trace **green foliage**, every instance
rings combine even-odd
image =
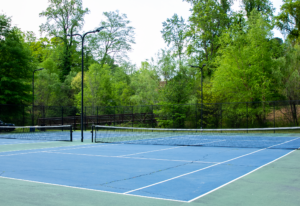
[[[16,27],[11,27],[11,19],[4,15],[0,15],[0,81],[0,104],[26,104],[31,102],[31,97],[30,93],[31,89],[31,84],[32,72],[35,67],[34,60],[32,56],[29,48],[27,44],[25,43],[22,32]]]
[[[293,41],[298,41],[300,34],[300,2],[297,0],[283,0],[284,4],[281,7],[281,11],[277,17],[275,17],[276,21],[276,26],[283,32],[287,34],[288,34],[288,38]]]
[[[183,18],[178,16],[177,14],[174,14],[172,18],[168,19],[164,22],[163,23],[163,29],[161,32],[164,39],[168,46],[172,45],[172,49],[175,51],[174,55],[178,56],[180,66],[182,63],[182,57],[184,50],[185,37],[185,33],[187,29],[187,26]]]
[[[131,44],[135,44],[134,31],[133,27],[129,26],[130,22],[127,18],[127,14],[120,14],[118,10],[111,12],[104,12],[103,14],[107,20],[101,22],[99,25],[106,28],[97,34],[99,35],[88,37],[89,41],[89,44],[92,49],[95,56],[100,60],[101,66],[105,64],[110,64],[111,59],[113,59],[118,63],[122,63],[127,58],[127,52],[132,50]]]
[[[271,26],[263,19],[259,13],[253,12],[251,17],[248,22],[248,29],[246,33],[237,26],[231,28],[228,33],[224,33],[222,40],[222,48],[220,51],[221,57],[218,59],[219,65],[214,75],[214,91],[220,94],[226,93],[225,100],[233,102],[254,101],[265,101],[271,99],[274,93],[273,88],[276,85],[272,74],[275,72],[276,68],[274,64],[272,50],[270,50],[271,45],[270,41],[271,35]]]
[[[246,12],[248,18],[250,17],[252,12],[255,11],[261,12],[260,13],[261,15],[265,17],[266,20],[270,20],[270,16],[271,18],[275,9],[274,10],[272,3],[271,4],[270,0],[242,0],[242,4]]]
[[[71,82],[76,74],[76,73],[72,72],[67,76],[65,82],[61,82],[58,74],[50,72],[47,68],[43,70],[36,73],[35,86],[35,105],[41,105],[64,106],[73,106],[74,102],[74,92],[72,88],[71,87]]]
[[[84,103],[87,107],[106,106],[101,113],[108,114],[127,112],[150,114],[153,108],[158,126],[167,128],[200,127],[226,127],[267,126],[267,120],[272,107],[267,101],[287,99],[292,100],[300,98],[299,85],[300,78],[299,63],[300,58],[299,37],[299,0],[285,0],[280,13],[276,18],[276,26],[289,35],[286,41],[273,37],[273,7],[269,0],[242,0],[242,12],[236,14],[231,10],[232,0],[184,0],[192,5],[192,14],[187,22],[176,14],[163,22],[162,36],[169,47],[160,50],[155,60],[142,62],[140,69],[128,61],[128,54],[135,42],[134,31],[127,16],[118,11],[104,12],[105,20],[99,23],[106,28],[99,33],[87,36],[84,48]],[[67,34],[80,33],[84,23],[84,16],[90,11],[82,8],[82,0],[49,0],[49,6],[39,15],[46,18],[46,22],[40,26],[40,30],[49,36],[37,39],[32,32],[23,33],[18,29],[10,25],[10,18],[0,14],[0,103],[15,104],[27,104],[31,102],[32,70],[39,68],[45,68],[35,74],[35,105],[60,106],[47,114],[57,114],[61,112],[61,106],[76,106],[70,113],[75,114],[81,105],[81,40],[73,37],[67,38]],[[291,120],[298,123],[296,103],[289,103]],[[118,112],[114,106],[125,105]],[[231,102],[227,104],[212,104],[217,102]],[[137,124],[137,120],[123,125]],[[135,105],[149,105],[138,107],[133,111]],[[202,72],[199,68],[206,64]],[[203,88],[200,86],[203,75]],[[147,125],[146,121],[138,125]],[[7,110],[8,117],[12,110]],[[236,104],[232,102],[249,102]]]
[[[192,88],[191,79],[188,75],[187,73],[187,69],[183,67],[182,71],[179,72],[160,90],[161,96],[162,94],[161,100],[170,104],[183,104],[188,102],[189,101]]]
[[[278,59],[277,64],[281,66],[281,72],[277,75],[278,79],[277,83],[281,86],[281,94],[285,96],[285,98],[291,100],[295,100],[300,99],[300,88],[299,84],[300,80],[300,66],[299,68],[300,60],[300,47],[298,44],[293,47],[290,44],[289,46],[285,56],[280,59]]]
[[[159,57],[158,64],[158,71],[159,75],[163,77],[163,78],[167,85],[170,79],[171,80],[176,74],[176,63],[172,55],[170,50],[161,50],[161,53],[158,54],[158,59]]]
[[[142,62],[142,67],[131,76],[131,85],[130,83],[131,88],[134,93],[130,98],[131,102],[135,105],[152,105],[157,103],[159,95],[158,93],[159,87],[159,80],[160,80],[156,71],[150,68],[150,64],[146,62]]]
[[[123,73],[121,69],[117,69],[113,74],[111,69],[108,65],[104,65],[104,67],[98,64],[94,64],[90,66],[89,71],[84,73],[84,101],[86,106],[110,106],[121,105],[122,101],[126,101],[126,93],[128,93],[128,89],[126,79],[126,74]],[[79,108],[81,104],[81,73],[79,73],[73,79],[71,84],[76,93],[75,98],[75,106],[76,104]]]
[[[70,73],[72,65],[72,61],[71,60],[72,54],[75,50],[73,37],[72,35],[79,31],[83,27],[84,21],[84,17],[89,11],[87,8],[85,9],[82,8],[82,0],[49,0],[50,4],[46,10],[40,13],[40,17],[46,17],[47,19],[46,23],[42,24],[40,27],[40,32],[47,32],[49,36],[60,37],[63,42],[63,46],[61,51],[59,67],[60,71],[60,78],[62,82],[65,80],[66,76]],[[67,34],[72,36],[67,40]]]
[[[220,46],[219,39],[223,32],[225,31],[229,24],[229,18],[227,12],[227,7],[215,0],[208,0],[204,1],[199,1],[193,5],[193,12],[189,20],[191,23],[189,31],[188,30],[187,35],[191,37],[191,41],[188,47],[188,54],[193,56],[198,64],[206,61],[207,65],[208,74],[210,77],[213,71],[213,67],[212,63],[216,56],[218,50]],[[222,2],[226,4],[226,1]]]
[[[222,48],[220,51],[221,56],[218,60],[219,66],[214,74],[213,85],[213,91],[220,96],[221,96],[223,101],[232,102],[249,102],[274,100],[278,93],[278,87],[276,79],[276,74],[280,72],[278,66],[272,57],[274,56],[272,47],[271,34],[271,27],[267,21],[256,11],[253,11],[248,22],[242,31],[239,26],[232,27],[226,34],[225,32],[222,38]],[[249,112],[253,117],[257,118],[260,122],[264,122],[268,111],[267,105],[261,105],[258,110],[256,107],[249,108]],[[232,107],[228,107],[228,110],[243,113],[245,114],[245,108],[239,109]]]
[[[51,73],[47,68],[36,73],[35,86],[35,94],[36,96],[35,105],[55,105],[57,96],[59,96],[58,93],[60,93],[61,84],[62,84],[59,79],[59,76],[55,73]]]

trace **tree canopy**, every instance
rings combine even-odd
[[[0,15],[0,81],[0,104],[26,104],[30,102],[31,98],[30,94],[31,88],[31,80],[33,69],[35,69],[35,65],[34,58],[28,46],[25,41],[24,36],[21,31],[17,28],[11,26],[11,18],[4,15]]]
[[[267,101],[299,98],[298,70],[299,36],[299,2],[295,0],[285,0],[278,15],[274,16],[272,3],[268,0],[242,0],[242,11],[236,12],[232,11],[233,0],[184,0],[192,5],[191,16],[186,20],[176,14],[171,16],[162,22],[161,36],[167,44],[167,48],[158,48],[157,55],[146,60],[137,65],[131,64],[128,54],[135,43],[135,30],[126,14],[119,11],[108,11],[103,13],[103,20],[98,22],[99,26],[106,27],[101,32],[87,36],[84,55],[85,89],[84,100],[88,106],[148,105],[159,104],[167,105],[172,104],[192,104],[201,103],[201,90],[205,95],[205,102]],[[39,14],[45,18],[45,22],[39,27],[44,36],[38,39],[33,32],[24,33],[19,29],[10,25],[11,18],[1,14],[0,50],[1,54],[0,68],[1,74],[0,103],[31,103],[31,79],[33,70],[39,68],[45,68],[35,74],[36,104],[52,106],[73,106],[80,107],[81,85],[81,47],[80,40],[74,37],[67,37],[67,34],[83,33],[84,19],[89,12],[89,8],[83,8],[81,0],[50,0],[47,8]],[[286,39],[274,38],[272,30],[275,26],[288,35]],[[206,64],[202,72],[199,68]],[[201,89],[201,79],[204,83]]]

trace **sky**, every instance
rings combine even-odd
[[[133,50],[128,55],[132,63],[133,63],[140,67],[141,62],[154,56],[159,50],[167,47],[161,35],[162,23],[173,16],[176,13],[187,21],[190,14],[191,5],[181,0],[109,0],[83,0],[83,8],[89,8],[90,12],[89,14],[85,16],[85,24],[82,33],[97,28],[103,19],[104,21],[103,12],[119,10],[121,13],[125,13],[131,22],[131,26],[135,27],[135,40],[136,44],[132,45]],[[33,31],[37,37],[41,37],[39,30],[39,26],[47,20],[39,17],[39,13],[45,10],[48,5],[48,0],[0,0],[0,13],[3,13],[12,18],[12,24],[18,27],[23,31]],[[279,9],[282,4],[282,0],[271,0],[276,10],[275,14],[279,13]],[[283,38],[280,32],[274,29],[274,35],[277,37]],[[233,9],[238,10],[239,8],[239,0],[236,0]]]

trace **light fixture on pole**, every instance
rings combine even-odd
[[[81,81],[82,79],[81,84],[81,142],[83,142],[83,109],[84,105],[83,100],[83,96],[84,88],[83,90],[84,73],[84,39],[87,34],[92,33],[97,33],[104,29],[104,27],[101,27],[97,28],[97,29],[93,31],[87,32],[84,34],[83,35],[79,34],[71,34],[73,35],[67,34],[67,36],[80,36],[82,41],[82,72]]]
[[[39,68],[41,69],[37,69],[33,71],[32,86],[33,93],[32,98],[32,126],[34,126],[34,73],[37,71],[43,70],[45,68]]]
[[[203,69],[205,65],[206,67],[206,64],[203,64],[202,67],[198,66],[190,65],[189,66],[193,68],[200,68],[201,70],[201,130],[203,127]]]

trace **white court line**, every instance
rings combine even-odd
[[[9,143],[1,144],[0,142],[0,146],[3,145],[14,145],[25,144],[29,144],[42,143],[55,143],[52,141],[44,142],[40,142],[36,141],[38,142],[25,143],[21,142],[13,143]]]
[[[150,151],[137,153],[125,155],[121,155],[117,157],[122,157],[134,155],[141,154],[149,153],[159,151],[161,151],[173,149],[181,148],[182,146],[178,147],[174,147],[163,149],[158,150],[154,150]]]
[[[287,143],[296,140],[300,138],[298,138],[279,144],[275,145],[265,148],[259,150],[243,155],[240,156],[235,158],[218,163],[209,166],[204,168],[187,173],[162,181],[146,186],[129,191],[124,193],[125,194],[131,193],[136,191],[151,187],[159,184],[173,180],[178,178],[192,174],[209,168],[232,161],[240,158],[243,157],[259,152],[267,149],[273,147]]]
[[[54,148],[67,147],[71,147],[80,146],[91,145],[89,144],[85,144],[81,145],[77,145],[65,146],[55,147],[41,148],[30,149],[20,150],[16,150],[8,151],[0,152],[0,154],[3,153],[13,152],[24,151],[36,150],[49,149]]]
[[[98,157],[102,157],[117,158],[134,159],[150,160],[167,161],[185,162],[187,162],[201,163],[214,164],[219,162],[211,162],[201,161],[185,160],[180,160],[164,159],[148,158],[134,157],[130,157],[116,156],[100,155],[84,154],[67,153],[55,152],[47,151],[43,151],[46,153],[63,154],[70,155],[85,156]]]
[[[39,153],[53,151],[58,151],[71,150],[78,149],[87,148],[98,147],[109,146],[108,144],[106,145],[101,145],[86,147],[69,148],[57,150],[51,150],[53,148],[49,148],[33,149],[27,150],[25,151],[36,150],[43,150],[43,151],[30,152],[24,153],[19,153],[4,155],[0,155],[0,157],[3,156],[11,156],[25,154]],[[11,151],[1,152],[1,153],[18,152],[23,150],[18,150],[16,151]],[[80,146],[85,146],[83,145],[72,145],[74,146],[70,146],[68,147]],[[47,151],[44,149],[51,149],[48,151]],[[68,146],[60,146],[62,147],[66,147]],[[84,145],[88,145],[90,144],[86,144]],[[58,147],[57,147],[55,148],[60,148]]]
[[[127,196],[142,197],[150,199],[166,200],[170,201],[177,202],[187,203],[187,201],[176,200],[172,199],[160,198],[145,196],[139,195],[127,194],[115,192],[113,192],[102,190],[91,189],[79,187],[69,186],[65,185],[55,184],[43,182],[34,181],[28,180],[20,179],[5,177],[0,176],[0,178],[5,179],[15,180],[27,182],[42,184],[56,186],[65,187],[67,188],[78,189],[90,191],[100,192],[112,194],[124,195]]]
[[[31,154],[38,153],[42,153],[46,151],[38,151],[36,152],[32,152],[22,153],[12,154],[4,155],[0,155],[0,157],[13,156],[20,155]]]
[[[197,197],[188,201],[189,202],[195,201],[195,200],[207,195],[225,186],[242,178],[262,168],[282,158],[290,154],[296,150],[294,150],[290,152],[270,162],[255,169],[237,178],[222,185],[212,190]]]

